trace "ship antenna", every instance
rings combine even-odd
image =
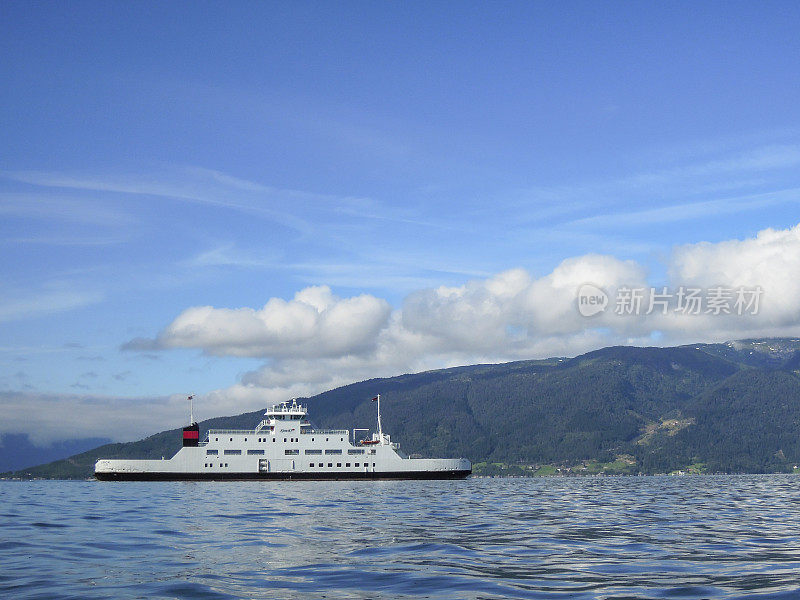
[[[188,396],[189,405],[190,411],[190,421],[189,425],[193,425],[194,424],[193,411],[193,400],[194,396],[193,394]]]

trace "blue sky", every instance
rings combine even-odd
[[[621,273],[650,285],[734,282],[739,264],[758,274],[778,256],[784,271],[796,267],[800,193],[799,5],[791,2],[553,3],[64,3],[5,2],[0,5],[0,250],[0,401],[10,415],[6,430],[47,428],[34,411],[66,406],[74,435],[102,433],[102,422],[85,415],[95,407],[133,422],[143,406],[170,406],[158,418],[170,419],[188,391],[205,397],[204,417],[249,410],[285,395],[311,393],[349,381],[447,365],[575,353],[609,343],[675,343],[763,333],[795,334],[800,312],[778,274],[763,275],[782,308],[755,325],[716,322],[699,328],[660,323],[602,327],[519,304],[570,273]],[[144,419],[133,430],[148,431]]]

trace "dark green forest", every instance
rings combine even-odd
[[[518,474],[591,473],[667,473],[680,470],[696,472],[791,472],[800,459],[800,340],[778,339],[664,348],[610,347],[576,357],[461,367],[355,383],[305,399],[313,425],[324,428],[375,428],[375,404],[369,400],[380,392],[384,427],[406,452],[423,456],[466,457],[476,463],[476,472]],[[176,428],[136,442],[106,445],[72,457],[14,474],[22,477],[89,478],[96,458],[172,456],[180,446],[180,429]],[[261,418],[262,410],[231,417],[214,418],[200,423],[202,437],[208,428],[253,428]]]

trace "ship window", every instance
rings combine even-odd
[[[309,463],[311,464],[308,466],[313,467],[316,465],[314,463]]]
[[[332,467],[333,465],[332,463],[328,463],[328,467]]]
[[[340,441],[343,441],[343,438],[340,438]]]
[[[218,441],[218,438],[215,438],[215,441]]]
[[[245,443],[247,440],[246,436],[244,439]]]
[[[360,465],[360,463],[355,463],[354,465],[355,467],[359,467]]]
[[[369,453],[371,454],[375,454],[376,452],[376,450],[374,449],[370,449]]]
[[[274,438],[273,436],[272,441],[275,442],[276,440],[275,436]]]
[[[223,467],[223,463],[219,463],[221,464],[218,466]]]
[[[284,438],[284,442],[287,442],[287,438]]]
[[[224,450],[224,455],[240,455],[242,454],[242,450],[238,449],[228,449]]]
[[[344,466],[349,467],[351,466],[350,463],[345,463],[347,464]]]
[[[326,438],[326,441],[329,441],[329,438]]]
[[[218,455],[218,452],[220,452],[216,449],[207,449],[206,454],[209,455]]]
[[[305,452],[306,455],[318,455],[322,454],[322,450],[320,449],[306,449]]]
[[[341,463],[337,463],[337,467],[341,467],[342,465]]]
[[[233,441],[233,439],[231,436],[230,441]]]
[[[225,467],[228,467],[228,463],[224,463]]]
[[[285,451],[285,455],[297,455],[299,454],[299,450],[295,449],[286,449]]]
[[[348,449],[348,454],[353,455],[357,455],[364,454],[364,449]]]
[[[375,467],[375,463],[373,461],[372,466]]]
[[[340,449],[326,449],[325,452],[326,455],[338,455],[342,454],[342,450]]]
[[[263,449],[259,449],[255,450],[251,449],[246,451],[248,455],[264,455],[265,451]]]

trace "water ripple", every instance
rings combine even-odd
[[[0,482],[0,503],[7,511],[0,515],[0,598],[117,598],[432,598],[497,599],[501,598],[640,599],[687,598],[777,600],[800,597],[800,478],[789,476],[679,477],[511,479],[473,479],[449,482],[176,482],[172,483]]]

